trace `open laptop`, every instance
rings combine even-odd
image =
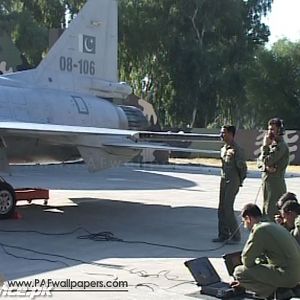
[[[201,293],[207,295],[213,296],[219,298],[225,299],[226,298],[231,298],[240,295],[244,292],[239,289],[233,289],[228,282],[222,282],[219,276],[207,257],[199,258],[187,261],[184,263],[191,273],[197,283],[197,285],[201,287]],[[234,267],[240,264],[240,252],[236,252],[235,254],[231,253],[223,256],[227,269],[229,273],[233,273]],[[228,266],[230,267],[228,270]]]
[[[224,260],[227,270],[229,274],[229,275],[233,276],[233,274],[235,267],[242,264],[241,257],[241,251],[237,251],[239,252],[236,252],[225,254],[222,256]]]

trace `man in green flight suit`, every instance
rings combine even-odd
[[[300,248],[295,238],[282,226],[273,222],[261,222],[262,214],[258,206],[254,204],[247,204],[242,211],[242,215],[244,227],[251,231],[247,241],[242,252],[242,265],[237,266],[234,271],[234,277],[236,280],[231,285],[236,288],[241,287],[256,293],[259,297],[270,297],[276,290],[276,299],[289,299],[290,296],[294,296],[294,292],[298,283],[300,282]]]
[[[263,214],[271,220],[273,220],[278,211],[276,204],[278,200],[286,191],[286,185],[284,177],[285,176],[285,172],[289,162],[289,149],[283,138],[284,132],[283,121],[278,118],[269,119],[268,126],[268,130],[264,138],[260,156],[258,160],[258,166],[262,173],[263,205]]]
[[[287,200],[283,205],[280,212],[283,219],[283,224],[286,224],[286,228],[290,230],[290,232],[300,245],[300,204],[295,201],[291,200]]]
[[[247,171],[247,167],[243,149],[236,144],[234,138],[236,130],[234,126],[230,125],[224,125],[221,129],[221,137],[225,143],[221,150],[221,158],[222,164],[220,188],[218,215],[218,238],[213,239],[213,242],[225,242],[229,239],[235,242],[239,242],[241,238],[239,227],[234,214],[234,201],[240,187],[246,177]]]

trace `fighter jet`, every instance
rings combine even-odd
[[[52,161],[63,162],[82,158],[91,172],[119,165],[130,160],[145,148],[192,151],[191,149],[173,148],[157,143],[150,143],[151,140],[213,138],[217,137],[211,135],[152,132],[145,131],[145,119],[141,111],[133,107],[118,106],[113,103],[114,98],[125,99],[132,91],[130,85],[118,81],[117,56],[118,38],[117,39],[118,9],[117,0],[88,0],[77,16],[71,23],[41,62],[35,69],[8,74],[0,76],[0,161],[5,162],[48,162]],[[13,213],[15,206],[15,199],[12,187],[6,182],[0,182],[0,218],[8,217]],[[130,130],[132,119],[134,115],[134,130]],[[204,150],[195,150],[199,152],[209,152]]]

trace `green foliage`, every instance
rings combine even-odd
[[[64,0],[2,0],[0,4],[0,28],[8,33],[12,36],[13,40],[29,64],[30,67],[35,67],[41,61],[43,53],[48,49],[48,28],[61,28],[65,22],[65,10],[68,1]]]
[[[126,81],[132,85],[135,93],[150,101],[154,105],[162,126],[176,126],[213,127],[228,122],[245,127],[251,127],[264,124],[268,117],[281,113],[282,118],[289,118],[291,126],[299,126],[294,109],[298,112],[299,88],[299,47],[284,41],[278,43],[269,51],[262,48],[269,35],[268,27],[260,20],[271,8],[272,0],[119,0],[119,64],[120,80]],[[64,26],[66,9],[72,18],[87,0],[2,0],[0,4],[0,26],[11,34],[18,47],[33,67],[37,65],[48,46],[48,28]]]
[[[270,50],[264,49],[260,49],[256,57],[255,62],[249,70],[247,77],[247,95],[249,103],[249,107],[252,112],[249,117],[256,126],[264,127],[268,119],[275,116],[283,118],[287,128],[300,129],[300,121],[299,117],[300,111],[300,43],[293,43],[285,39],[283,39],[274,44]]]
[[[69,11],[72,20],[76,13],[77,14],[81,7],[85,4],[86,0],[64,0],[63,2]]]
[[[48,28],[61,28],[65,20],[65,7],[63,1],[59,0],[22,0],[24,9],[26,9],[31,12],[34,19],[37,23],[42,24]]]
[[[18,15],[21,11],[22,6],[20,1],[6,0],[2,0],[0,4],[0,26],[1,30],[5,30],[9,34],[13,29],[17,19]]]
[[[135,92],[145,97],[153,103],[159,114],[159,118],[163,125],[187,125],[203,127],[210,123],[221,123],[227,121],[241,124],[244,120],[238,112],[245,110],[245,65],[249,64],[256,48],[266,42],[269,34],[268,28],[261,22],[261,18],[270,8],[271,0],[244,1],[240,0],[175,0],[148,1],[128,0],[120,0],[120,54],[121,78],[133,84]],[[150,83],[146,90],[142,91],[142,80],[147,75]]]
[[[27,10],[23,10],[18,16],[17,22],[12,33],[13,38],[18,49],[22,49],[22,52],[30,66],[34,66],[38,65],[41,60],[43,51],[47,45],[48,41],[48,30],[45,28],[40,26],[32,17],[31,13]]]

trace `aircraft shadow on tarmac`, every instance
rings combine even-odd
[[[26,187],[35,187],[46,188],[54,190],[115,190],[139,190],[181,188],[189,188],[195,186],[194,182],[189,180],[172,176],[171,172],[176,174],[176,170],[146,169],[127,167],[123,167],[106,170],[96,173],[89,173],[83,165],[73,165],[68,167],[58,166],[47,167],[43,166],[19,167],[13,168],[11,176],[3,174],[2,176],[15,188]],[[184,171],[184,173],[189,173],[189,171]]]
[[[155,205],[114,200],[90,198],[73,198],[74,206],[58,206],[56,209],[39,205],[25,205],[17,208],[22,218],[18,220],[7,220],[1,222],[0,238],[1,243],[23,247],[46,253],[62,255],[70,258],[74,258],[78,261],[37,253],[33,253],[15,248],[1,247],[0,251],[2,259],[1,266],[1,272],[10,280],[81,264],[83,261],[90,262],[98,261],[101,265],[101,260],[111,258],[191,258],[204,256],[219,257],[226,252],[241,250],[242,244],[234,245],[227,245],[220,249],[210,251],[220,246],[210,242],[215,235],[217,228],[217,213],[216,209],[189,206],[183,207],[174,207],[163,205]],[[124,241],[97,241],[78,237],[89,234],[81,228],[87,229],[90,233],[110,232]],[[140,242],[168,245],[197,250],[191,251],[146,244]],[[76,232],[63,235],[43,235],[28,231],[35,230],[46,233],[68,233],[80,227]],[[37,260],[33,262],[20,257],[51,260],[56,262]],[[121,269],[125,266],[114,265],[107,266],[113,269]],[[21,230],[26,232],[11,232],[13,230]],[[15,256],[7,255],[7,251]],[[3,232],[4,229],[10,232]]]
[[[173,176],[178,173],[195,174],[202,174],[210,176],[220,176],[220,168],[210,168],[204,167],[200,168],[178,169],[167,168],[163,169],[155,166],[147,167],[141,167],[135,166],[114,168],[95,173],[89,173],[84,164],[69,164],[65,165],[55,165],[19,166],[13,166],[11,169],[11,175],[5,174],[1,174],[14,188],[27,187],[35,187],[46,188],[56,190],[114,190],[129,190],[170,189],[174,188],[179,189],[186,189],[196,186],[194,181]],[[262,173],[255,171],[250,171],[247,178],[259,178]],[[286,177],[298,177],[300,174],[290,173]]]

